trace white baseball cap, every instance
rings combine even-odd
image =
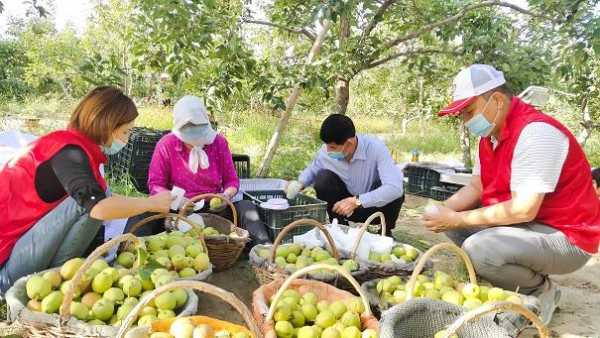
[[[186,95],[177,101],[174,107],[174,129],[179,129],[188,123],[192,123],[196,125],[209,124],[208,112],[202,100],[198,97],[190,95]]]
[[[447,115],[456,116],[460,114],[462,110],[475,100],[477,96],[481,95],[506,83],[503,72],[499,71],[492,66],[483,64],[474,64],[458,72],[453,82],[454,89],[453,96],[453,102],[438,112],[439,117]]]

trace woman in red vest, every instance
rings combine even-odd
[[[0,290],[2,294],[20,277],[58,265],[71,258],[83,255],[100,228],[103,220],[126,218],[148,211],[167,212],[171,201],[170,193],[166,192],[147,198],[128,198],[115,195],[107,196],[107,184],[104,178],[103,167],[107,159],[106,155],[115,154],[125,146],[131,129],[138,113],[133,101],[118,89],[111,87],[100,87],[91,91],[79,104],[74,111],[67,129],[53,132],[41,137],[32,143],[20,154],[0,168],[0,270]]]
[[[550,280],[549,275],[570,273],[584,266],[592,254],[597,252],[600,240],[600,204],[590,179],[590,166],[582,149],[570,131],[559,122],[512,95],[506,86],[503,73],[487,65],[473,65],[461,71],[454,80],[454,102],[441,111],[440,115],[462,115],[465,125],[473,135],[480,137],[478,157],[470,184],[461,189],[441,206],[428,209],[424,216],[425,227],[436,232],[443,232],[458,245],[462,245],[473,261],[478,275],[500,287],[538,296],[541,304],[541,317],[548,324],[561,294]]]

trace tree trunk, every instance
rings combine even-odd
[[[418,108],[419,110],[418,114],[419,116],[420,136],[424,138],[425,130],[424,122],[425,118],[425,113],[423,104],[424,96],[424,82],[422,77],[420,77],[418,82],[419,84]]]
[[[465,126],[464,123],[460,123],[460,140],[461,140],[460,144],[462,152],[462,158],[464,165],[468,168],[472,168],[473,164],[471,154],[471,144],[468,130]]]
[[[300,85],[296,84],[286,103],[286,108],[281,117],[271,138],[260,166],[257,173],[257,177],[265,177],[268,173],[272,161],[279,144],[287,126],[292,111],[300,95],[301,91]],[[320,51],[323,42],[329,26],[329,21],[325,21],[319,33],[312,46],[307,58],[306,64],[310,64]]]
[[[339,75],[335,85],[335,112],[339,114],[346,114],[350,96],[349,89],[349,80],[346,79],[340,76]],[[350,35],[350,25],[348,16],[345,14],[340,17],[340,36],[339,34],[340,49],[343,50],[346,46],[347,40]]]
[[[594,125],[587,107],[588,98],[586,97],[582,100],[581,115],[582,119],[581,124],[583,128],[579,134],[578,133],[577,139],[580,145],[585,148],[587,142],[591,135],[594,128]]]
[[[335,92],[336,96],[335,99],[336,103],[335,108],[335,112],[339,114],[346,114],[349,101],[349,81],[343,79],[339,79],[336,84],[335,88]]]

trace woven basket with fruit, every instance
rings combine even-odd
[[[325,227],[317,221],[310,219],[301,219],[293,222],[288,225],[280,232],[272,245],[257,245],[252,248],[249,256],[250,262],[261,285],[266,284],[278,278],[286,278],[294,272],[308,266],[319,263],[342,267],[354,276],[359,276],[365,273],[365,268],[360,266],[357,261],[350,259],[342,259],[331,236]],[[311,225],[319,229],[326,239],[329,251],[326,250],[320,246],[309,247],[301,244],[281,244],[282,239],[297,226]],[[335,272],[318,270],[310,273],[309,278],[329,283],[335,284],[338,276]]]
[[[253,318],[252,314],[248,308],[232,293],[207,283],[195,281],[176,281],[158,288],[140,300],[139,304],[133,309],[124,321],[117,334],[116,338],[261,338],[260,330]],[[136,317],[140,315],[148,304],[155,302],[162,296],[178,289],[196,290],[220,298],[234,308],[241,316],[245,323],[245,326],[235,324],[227,321],[215,319],[210,317],[197,315],[175,318],[164,319],[153,321],[150,326],[140,327],[130,329],[131,325],[136,321]]]
[[[174,273],[166,270],[150,272],[144,262],[143,250],[139,250],[137,258],[130,268],[110,266],[100,257],[112,248],[128,241],[143,245],[141,241],[131,234],[124,234],[107,242],[93,251],[87,259],[75,258],[66,262],[60,267],[21,278],[14,285],[5,295],[9,309],[9,320],[22,329],[22,337],[114,337],[123,320],[137,304],[139,298],[151,292],[154,288],[171,282],[176,278]],[[140,326],[149,325],[151,321],[160,318],[170,318],[191,313],[197,309],[198,300],[195,294],[184,289],[177,289],[163,299],[156,299],[154,303],[144,308],[142,314],[135,323]]]
[[[202,227],[193,226],[192,233],[202,231],[208,248],[208,252],[211,262],[214,266],[214,271],[222,271],[231,267],[239,258],[246,245],[250,240],[249,231],[238,227],[238,221],[237,212],[232,202],[228,199],[221,195],[215,194],[201,194],[190,199],[180,210],[180,216],[185,216],[189,214],[193,208],[194,203],[201,200],[208,200],[212,210],[219,209],[224,202],[231,209],[233,222],[225,218],[215,214],[209,213],[199,213],[203,220],[204,226]]]
[[[379,327],[377,319],[372,315],[366,295],[362,292],[358,283],[347,271],[340,267],[322,264],[318,264],[300,269],[285,280],[277,280],[262,286],[253,293],[253,312],[255,320],[259,323],[262,332],[265,338],[285,337],[314,338],[322,337],[329,338],[377,338]],[[313,270],[326,269],[334,271],[348,280],[355,288],[360,297],[325,283],[313,280],[297,279]]]

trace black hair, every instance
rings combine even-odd
[[[596,183],[599,188],[600,186],[600,167],[599,167],[592,170],[592,176]]]
[[[321,126],[320,133],[320,138],[325,144],[333,143],[340,145],[344,144],[348,140],[356,135],[355,127],[352,121],[348,116],[340,114],[331,114],[324,120]]]

